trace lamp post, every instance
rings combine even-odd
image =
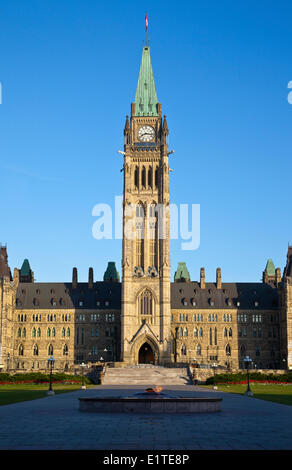
[[[84,381],[84,368],[86,365],[83,361],[80,365],[82,368],[82,382],[81,389],[86,389],[86,387]]]
[[[247,355],[244,359],[244,361],[247,371],[247,381],[248,381],[247,385],[247,389],[245,393],[245,395],[249,396],[253,396],[253,393],[250,388],[249,381],[249,371],[250,365],[252,361],[252,359],[248,356]]]
[[[216,382],[215,377],[216,379],[216,368],[218,367],[216,363],[214,362],[212,365],[212,366],[214,373],[214,383],[212,388],[215,390],[217,390]]]
[[[104,349],[105,357],[105,364],[107,360],[107,352],[108,352],[107,348]]]
[[[230,355],[231,355],[229,351],[227,353],[226,351],[227,361],[227,370],[230,371]]]
[[[53,356],[54,355],[51,355],[48,360],[50,368],[50,375],[49,388],[47,392],[47,395],[54,395],[55,393],[52,388],[52,371],[55,360]]]
[[[198,383],[196,371],[197,365],[197,360],[195,356],[193,359],[194,364],[193,371],[193,381],[194,385],[197,385]]]

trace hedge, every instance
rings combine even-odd
[[[0,384],[17,383],[33,383],[37,384],[42,383],[49,383],[50,379],[50,374],[36,373],[18,373],[14,374],[4,373],[0,373]],[[83,379],[85,384],[91,384],[92,382],[88,377],[84,376],[61,373],[52,373],[52,381],[55,383],[82,383]]]
[[[282,374],[278,374],[254,372],[250,372],[249,376],[250,382],[275,383],[292,383],[292,373]],[[213,385],[215,380],[216,385],[220,383],[222,384],[233,383],[231,384],[246,383],[247,381],[247,373],[226,373],[224,374],[216,374],[214,378],[214,376],[210,377],[206,380],[206,384]]]

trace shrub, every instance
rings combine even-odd
[[[4,373],[0,373],[0,384],[3,383],[48,383],[50,380],[50,374],[38,373],[18,373],[14,374]],[[85,384],[92,384],[92,380],[85,376],[83,377],[79,375],[68,374],[56,372],[52,374],[52,381],[59,383],[81,383],[83,379]]]

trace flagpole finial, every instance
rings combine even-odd
[[[147,48],[147,37],[148,23],[147,12],[145,12],[145,44]]]

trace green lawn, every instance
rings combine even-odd
[[[7,384],[3,385],[0,385],[0,406],[14,403],[19,402],[31,400],[39,398],[45,397],[49,386],[48,384]],[[70,392],[77,390],[80,390],[81,386],[80,384],[53,384],[52,388],[56,394]],[[87,388],[93,387],[93,385],[86,385]]]
[[[253,393],[253,397],[259,399],[270,401],[292,406],[292,385],[268,384],[263,384],[251,383],[250,388]],[[220,391],[239,394],[244,394],[247,388],[247,385],[235,384],[229,385],[217,385],[217,389]],[[212,388],[212,386],[208,386],[208,388]]]

